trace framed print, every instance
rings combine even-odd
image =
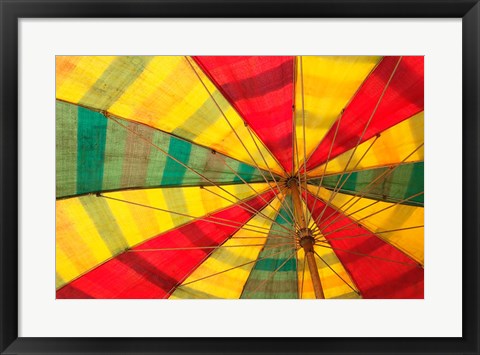
[[[39,353],[393,353],[478,353],[478,121],[479,6],[477,1],[374,2],[316,2],[175,2],[2,1],[2,122],[1,353]]]

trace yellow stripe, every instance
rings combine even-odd
[[[360,222],[363,226],[374,233],[381,232],[394,229],[398,229],[424,225],[424,208],[405,205],[397,205],[361,221]],[[415,260],[423,265],[424,261],[424,227],[407,230],[377,234],[378,237],[382,239],[401,250]],[[380,201],[370,207],[366,207],[376,201],[375,200],[364,198],[359,199],[355,198],[342,208],[346,215],[354,214],[348,217],[354,220],[358,220],[386,208],[395,204]],[[352,198],[350,195],[338,193],[330,204],[336,207],[340,207]],[[331,191],[321,188],[319,196],[327,201],[331,195]],[[309,191],[315,194],[317,189],[316,186],[308,185]]]
[[[76,56],[58,56],[56,59],[56,98],[74,103],[78,103],[81,98],[89,91],[91,87],[109,66],[115,58],[111,56],[84,56],[80,57]]]
[[[264,244],[266,240],[266,234],[241,229],[223,244],[227,248],[218,248],[182,283],[186,283],[257,259],[263,246],[249,246],[234,248],[228,248],[228,246],[235,245],[239,245]],[[244,286],[255,263],[251,263],[240,268],[229,271],[186,286],[177,288],[169,298],[173,299],[196,298],[211,298],[234,299],[240,298]],[[247,223],[251,226],[257,226],[267,228],[271,227],[272,222],[258,214]],[[261,211],[266,215],[274,220],[276,213],[274,208],[278,210],[281,205],[276,198],[273,202]],[[260,237],[257,239],[242,239],[238,237]]]
[[[424,111],[414,116],[383,132],[373,145],[371,145],[375,138],[372,138],[359,145],[349,164],[347,171],[353,170],[359,170],[389,165],[401,162],[419,147],[424,141]],[[328,162],[326,174],[331,174],[343,172],[347,163],[355,149],[351,149]],[[405,162],[423,161],[424,157],[424,148],[422,147],[409,157]],[[309,171],[309,176],[318,176],[322,174],[325,168],[325,164],[313,170]],[[372,147],[360,162],[360,159],[370,146]]]
[[[129,86],[117,88],[124,93],[109,107],[96,107],[95,109],[107,110],[117,116],[142,123],[179,136],[216,150],[241,161],[254,165],[254,162],[239,141],[193,70],[184,56],[158,56],[149,61],[145,69]],[[123,68],[108,67],[116,57],[60,57],[57,61],[57,98],[76,104],[91,87],[102,75],[105,70],[109,70],[110,76],[115,77],[115,71]],[[243,120],[219,92],[197,65],[190,59],[196,70],[222,109],[255,161],[265,170],[267,167],[250,136]],[[260,142],[260,149],[265,158],[270,169],[278,173],[282,172],[281,168],[265,147]],[[89,92],[91,96],[103,94]]]
[[[297,78],[295,90],[295,108],[296,132],[300,161],[303,162],[304,150],[303,125],[302,116],[305,111],[306,149],[307,156],[313,151],[326,134],[367,76],[381,59],[381,57],[367,56],[304,56],[301,61],[297,57]],[[302,77],[303,79],[303,92],[304,110],[302,110]],[[303,77],[301,71],[301,63],[303,67]]]
[[[78,198],[72,198],[56,201],[57,218],[56,235],[57,259],[57,272],[66,283],[106,260],[112,256],[99,232]],[[199,187],[151,189],[106,193],[104,195],[113,198],[200,217],[217,210],[230,206],[231,203]],[[192,221],[190,217],[181,216],[110,199],[104,199],[120,230],[126,239],[129,246],[133,246],[182,224]],[[255,194],[245,185],[231,185],[222,187],[242,200]],[[84,196],[93,207],[103,198],[94,196]],[[258,191],[264,191],[268,189],[268,184],[253,184]],[[227,194],[216,187],[207,187],[213,192],[226,196]],[[228,199],[235,200],[230,195]]]

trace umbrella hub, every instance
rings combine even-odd
[[[300,246],[306,251],[304,252],[313,252],[315,241],[312,230],[309,228],[302,228],[304,229],[300,229],[297,233],[297,238],[298,236]]]

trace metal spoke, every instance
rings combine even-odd
[[[195,280],[185,283],[177,286],[179,287],[184,287],[193,283],[195,283],[218,275],[227,272],[231,271],[256,262],[281,254],[288,250],[287,248],[286,250],[282,250],[276,253],[260,258],[244,263],[241,264],[234,267],[223,270]],[[265,247],[264,250],[273,249],[271,248]]]
[[[420,193],[415,194],[401,201],[381,209],[380,210],[361,218],[357,220],[351,220],[353,221],[335,230],[325,233],[324,236],[331,235],[329,234],[335,233],[341,230],[344,230],[347,226],[359,224],[361,223],[358,223],[373,216],[394,207],[411,199],[418,196],[422,195],[424,192],[420,192]],[[347,217],[342,214],[343,218],[349,218]]]
[[[401,261],[385,258],[373,255],[357,252],[351,250],[334,247],[327,245],[316,243],[317,246],[334,250],[335,251],[339,251],[352,254],[355,255],[368,257],[388,262],[396,263],[410,266],[414,266],[418,268],[423,268],[421,265],[414,263],[403,262]]]
[[[131,201],[116,198],[100,194],[96,196],[108,199],[133,205],[146,208],[152,209],[171,214],[175,214],[196,220],[200,220],[211,223],[229,227],[243,229],[261,234],[269,234],[270,229],[263,227],[249,225],[248,223],[242,224],[238,222],[225,219],[213,216],[201,217],[194,216],[183,213],[142,204]],[[266,231],[261,231],[253,229],[246,227],[249,227],[268,230]],[[285,236],[291,236],[290,232],[289,234],[285,234]]]
[[[290,229],[279,223],[272,218],[253,208],[252,207],[250,212],[255,214],[256,216],[260,216],[270,221],[274,224],[276,224],[276,225],[290,233],[294,231]],[[217,196],[222,197],[221,195],[205,187],[200,187],[203,189]],[[225,198],[225,199],[233,204],[235,204],[235,202]]]
[[[398,164],[391,168],[387,170],[372,181],[360,191],[339,207],[338,209],[342,209],[349,203],[356,198],[358,199],[342,212],[345,213],[365,196],[369,192],[377,185],[388,177],[411,156],[418,150],[423,147],[424,143],[422,143],[412,152]],[[323,223],[328,220],[330,216],[321,222]]]
[[[185,56],[186,60],[197,77],[204,88],[205,89],[216,106],[239,141],[247,153],[254,163],[258,166],[255,160],[248,150],[231,123],[229,119],[228,119],[218,103],[200,76],[188,57],[189,56]],[[277,161],[275,157],[268,149],[266,146],[265,148],[283,171],[286,176],[287,173],[282,165]],[[243,118],[238,112],[239,116]]]
[[[351,154],[343,172],[337,183],[341,181],[359,145],[362,141],[365,134],[385,94],[395,74],[402,59],[400,56],[388,80],[385,85],[381,94],[361,134]],[[332,199],[332,196],[336,195],[335,190],[331,197],[325,206],[325,207],[320,216],[321,219],[325,211]],[[378,134],[374,142],[378,139],[379,135]],[[364,155],[365,156],[366,152]]]
[[[190,250],[216,249],[225,248],[234,248],[251,247],[264,246],[264,244],[252,244],[248,245],[247,244],[243,245],[227,245],[207,246],[185,247],[160,248],[135,249],[130,249],[126,252],[150,252],[167,251]],[[271,244],[268,246],[277,247],[291,245],[291,243],[281,243],[277,244]],[[229,238],[229,240],[231,239],[233,238]]]
[[[389,230],[372,232],[348,236],[340,237],[331,237],[327,240],[320,240],[318,241],[328,242],[332,241],[339,240],[349,239],[362,237],[374,235],[383,234],[413,229],[424,228],[424,224],[419,226],[406,227],[402,228],[394,229]],[[314,236],[318,236],[315,233]]]
[[[316,251],[314,252],[317,256],[332,272],[340,279],[354,292],[358,295],[360,296],[360,294],[358,290],[357,290],[353,287],[338,274]]]
[[[271,273],[268,276],[268,277],[259,284],[257,286],[253,291],[249,291],[253,293],[256,292],[272,278],[273,278],[274,275],[293,257],[296,251],[294,251],[282,264]]]
[[[270,174],[278,190],[280,191],[280,188],[277,182],[277,181],[273,175],[268,164],[255,139],[248,125],[247,124],[246,128],[257,149],[257,150],[262,158],[262,159],[267,167],[268,171]],[[283,201],[276,195],[277,197],[280,201],[283,207],[288,211],[292,218],[292,220],[295,224],[294,214],[288,203],[283,204]]]

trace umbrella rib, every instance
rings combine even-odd
[[[344,170],[337,181],[337,182],[322,212],[317,220],[318,221],[320,221],[324,214],[326,209],[330,204],[336,196],[341,189],[346,183],[352,174],[354,172],[350,172],[346,179],[342,182],[340,186],[337,185],[341,182],[350,162],[350,159]],[[358,161],[353,169],[355,169],[360,163],[370,150],[380,136],[381,135],[377,135],[373,141],[371,143],[368,148],[362,155]]]
[[[263,260],[269,257],[275,256],[285,252],[287,250],[282,250],[278,252],[271,255],[260,258],[238,265],[234,267],[223,270],[219,272],[214,273],[198,279],[187,282],[177,286],[177,288],[186,286],[203,280],[209,278],[222,274],[226,272],[231,271],[256,262]],[[278,248],[276,247],[274,248],[264,248],[264,250]]]
[[[418,268],[423,268],[421,265],[412,263],[405,262],[397,260],[390,259],[377,256],[354,251],[335,247],[331,247],[331,246],[318,243],[315,243],[317,246],[334,250],[335,251],[339,251],[352,254],[355,255],[361,256],[368,257],[389,262],[405,265],[412,266],[414,266]]]
[[[349,239],[366,236],[371,236],[373,232],[373,234],[377,235],[378,234],[382,234],[395,232],[414,229],[423,228],[424,228],[424,225],[418,225],[420,226],[415,226],[400,228],[388,230],[372,232],[348,236],[340,237],[334,238],[336,237],[330,237],[329,240],[323,240],[317,239],[318,241],[329,242],[327,241]],[[323,234],[319,233],[314,233],[313,237],[323,236]]]
[[[304,85],[303,64],[303,58],[304,57],[300,56],[300,64],[301,86],[301,91],[302,113],[302,118],[303,140],[303,149],[304,153],[303,162],[304,173],[305,185],[307,182],[307,176],[306,161],[307,157],[306,150],[306,130],[305,115],[304,94]],[[307,206],[305,203],[305,212],[304,210],[305,221],[307,218]],[[306,185],[305,187],[305,192],[306,190]]]
[[[409,154],[398,164],[391,168],[387,170],[372,181],[360,191],[353,196],[347,201],[338,208],[341,209],[356,198],[358,199],[349,206],[343,211],[346,212],[352,207],[378,184],[387,178],[411,156],[422,147],[423,147],[424,143],[422,143]],[[325,223],[331,216],[329,216],[321,223]],[[331,225],[336,219],[332,220],[327,226]]]
[[[202,220],[211,223],[225,226],[235,228],[239,228],[258,233],[263,234],[269,234],[269,232],[256,230],[244,227],[244,226],[261,229],[270,230],[269,228],[262,227],[249,225],[248,223],[243,224],[233,221],[213,216],[203,217],[199,217],[190,215],[183,213],[142,204],[131,201],[116,198],[108,196],[101,194],[97,194],[98,197],[100,197],[125,203],[135,205],[141,207],[152,209],[171,214],[175,214],[196,220]],[[289,234],[285,234],[286,237],[291,235]],[[214,220],[217,219],[218,221]]]
[[[339,118],[336,123],[337,123],[337,127],[336,127],[333,139],[331,143],[324,170],[316,192],[315,197],[318,198],[318,195],[325,175],[333,148],[337,135],[343,115],[343,109],[342,111]],[[314,199],[314,203],[312,208],[311,211],[314,211],[317,200],[318,199]],[[313,218],[311,213],[309,219],[309,223],[312,218]],[[306,183],[307,185],[307,180]]]
[[[256,141],[248,125],[246,125],[246,128],[259,153],[267,168],[267,169],[271,176],[278,190],[280,191],[280,188],[278,184],[276,179],[274,177],[267,162]],[[298,225],[294,218],[294,214],[287,202],[284,204],[282,200],[275,193],[275,196],[279,199],[282,206],[283,207],[288,210],[288,211],[293,219],[294,223]]]
[[[360,292],[353,287],[336,272],[321,256],[315,251],[314,252],[317,256],[332,272],[341,280],[354,292],[358,295],[360,296]]]
[[[366,132],[372,120],[375,115],[380,104],[399,66],[402,59],[402,57],[400,56],[380,96],[360,136],[352,152],[341,176],[337,182],[336,188],[338,184],[342,179],[354,155]],[[329,200],[326,205],[320,216],[321,219],[326,209],[330,203],[334,194],[336,195],[335,191]],[[378,139],[379,135],[378,134],[376,138],[372,144]],[[366,155],[366,151],[364,155]],[[363,160],[363,155],[362,158]]]
[[[280,224],[270,217],[267,216],[261,212],[252,208],[253,211],[249,211],[264,218],[270,221],[274,224],[275,224],[284,229],[288,232],[290,233],[294,232],[294,231]],[[214,192],[207,188],[202,186],[201,188],[217,196],[222,197],[221,195],[215,192]],[[232,203],[236,203],[226,198],[224,199]]]
[[[192,65],[188,56],[184,56],[186,60],[204,88],[207,92],[217,108],[228,124],[243,147],[249,156],[258,168],[255,160],[241,139],[228,118],[227,118],[225,114],[216,100],[202,79],[193,65]],[[266,150],[269,151],[274,160],[276,161],[285,174],[287,174],[283,165],[279,163],[275,156],[271,153],[268,148],[264,145]],[[243,120],[245,124],[247,124],[245,120],[242,115],[237,112]]]
[[[381,209],[371,214],[361,218],[357,220],[352,220],[350,223],[343,226],[332,231],[330,231],[324,234],[324,236],[331,235],[329,234],[335,233],[341,230],[344,230],[346,226],[354,225],[377,214],[394,207],[413,198],[421,195],[425,192],[422,192],[415,194],[401,201]],[[348,218],[348,217],[342,214],[343,218]]]
[[[269,184],[268,180],[263,173],[263,170],[259,166],[257,162],[244,143],[240,138],[240,137],[231,123],[229,119],[228,119],[218,103],[211,93],[194,67],[186,55],[185,58],[194,72],[197,77],[215,104],[218,109],[241,144],[250,158],[253,162],[266,182]],[[244,119],[244,123],[249,134],[252,135],[247,122]],[[277,195],[273,188],[269,185],[273,192],[275,196],[280,202],[282,205],[282,201]],[[276,183],[276,179],[274,178],[269,166],[266,164],[269,172],[272,177],[274,182]],[[266,162],[264,157],[254,139],[254,142],[264,161]],[[280,162],[279,165],[283,170],[287,174]]]
[[[230,166],[223,158],[224,165],[225,164],[230,171],[235,175],[245,184],[258,196],[266,203],[269,204],[269,202],[264,199],[262,195],[258,192],[247,182],[232,168]],[[284,207],[282,200],[280,199],[273,188],[272,189],[269,183],[270,188],[274,193],[274,194],[280,202],[281,206]],[[288,223],[291,223],[284,216],[280,214],[281,218]],[[271,207],[272,209],[279,213],[277,209],[272,206]],[[280,192],[280,190],[277,183],[277,186]],[[274,179],[275,183],[277,182]]]
[[[254,293],[256,292],[272,278],[273,278],[274,275],[293,257],[296,252],[295,250],[288,258],[284,260],[285,261],[271,273],[268,276],[268,277],[259,284],[258,283],[257,287],[252,291],[249,292]]]
[[[123,125],[114,118],[110,117],[113,121],[134,134],[138,136],[145,141],[153,146],[173,160],[181,165],[199,176],[203,179],[226,193],[241,202],[241,203],[237,205],[246,210],[248,209],[241,205],[245,204],[237,197],[219,185],[215,183],[211,180],[187,165],[180,161],[158,146],[152,142],[145,138],[140,135],[136,132]],[[218,195],[222,198],[230,202],[233,202],[220,195]],[[262,215],[262,213],[256,210],[252,208],[256,212],[253,212]]]
[[[189,250],[196,250],[211,249],[230,248],[253,247],[259,246],[263,246],[265,244],[246,244],[242,245],[227,245],[207,246],[185,247],[160,248],[133,249],[126,250],[129,252],[151,252],[166,251]],[[278,243],[276,244],[272,244],[272,246],[276,247],[288,245],[292,243]],[[233,238],[228,238],[231,239]]]

